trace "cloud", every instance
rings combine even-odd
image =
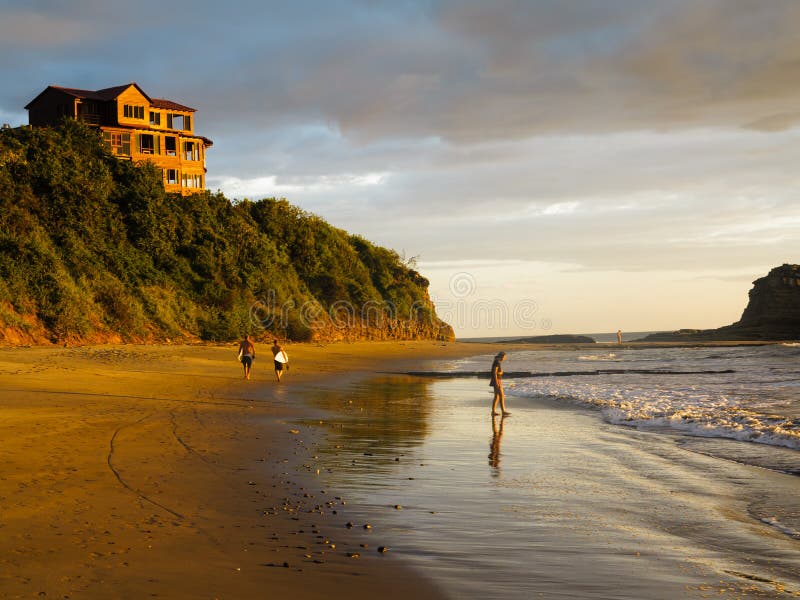
[[[744,124],[745,128],[768,132],[782,131],[791,128],[800,123],[800,112],[786,112],[778,114],[765,116],[748,123]]]
[[[569,202],[561,202],[549,205],[542,209],[541,214],[546,215],[562,215],[575,213],[580,208],[581,202],[571,201]]]
[[[0,22],[0,39],[4,48],[14,47],[19,50],[26,48],[33,48],[37,49],[57,47],[74,43],[79,40],[84,40],[96,34],[96,29],[88,22],[69,17],[37,12],[30,9],[20,9],[3,12]]]
[[[560,2],[512,1],[490,4],[476,0],[425,2],[266,3],[242,2],[230,7],[210,5],[201,8],[185,0],[165,6],[151,0],[110,8],[106,2],[82,0],[65,5],[59,2],[11,3],[0,18],[0,46],[7,51],[33,50],[33,58],[19,57],[26,64],[55,61],[64,74],[74,65],[102,52],[74,86],[136,80],[157,95],[201,100],[202,118],[230,134],[316,124],[359,144],[392,138],[438,138],[454,144],[523,139],[533,136],[692,128],[700,126],[755,126],[772,130],[789,127],[796,122],[800,91],[793,83],[800,74],[800,41],[793,28],[800,19],[800,4],[792,0],[772,0],[756,10],[745,0]]]
[[[719,272],[745,264],[770,266],[793,260],[800,203],[794,174],[800,134],[800,38],[796,34],[800,3],[792,0],[630,0],[513,0],[325,1],[206,3],[178,0],[167,5],[152,0],[123,4],[92,0],[5,1],[0,9],[0,115],[17,125],[23,106],[49,83],[94,89],[136,80],[148,93],[198,107],[197,131],[215,140],[208,157],[208,183],[233,197],[283,196],[345,229],[422,258],[436,273],[486,261],[524,288],[534,277],[525,270],[564,268],[573,275],[624,271],[646,288],[663,272]]]
[[[692,128],[700,126],[746,126],[764,119],[772,128],[792,125],[800,92],[792,83],[800,73],[800,44],[792,25],[800,20],[800,5],[793,1],[775,0],[752,11],[748,3],[724,0],[698,2],[505,2],[501,8],[484,2],[377,4],[349,19],[328,13],[324,25],[296,22],[300,15],[288,12],[270,20],[274,31],[303,31],[303,36],[267,35],[248,40],[245,52],[223,48],[209,57],[214,78],[201,78],[188,90],[192,96],[213,82],[232,94],[215,96],[206,107],[211,118],[235,127],[246,122],[262,127],[316,122],[359,144],[387,138],[439,138],[454,144],[523,139],[533,136]]]
[[[737,266],[746,256],[748,263],[778,264],[789,259],[791,239],[797,239],[800,206],[793,181],[794,149],[800,140],[800,129],[770,135],[744,130],[730,131],[700,130],[686,133],[605,135],[572,139],[546,138],[515,145],[517,156],[496,161],[494,148],[484,163],[476,160],[453,176],[453,170],[435,165],[430,170],[393,173],[384,185],[362,190],[350,189],[322,194],[304,193],[296,197],[303,206],[348,229],[354,230],[384,244],[422,255],[422,261],[473,260],[532,260],[579,264],[586,268],[656,272],[667,267],[689,269]]]
[[[226,177],[212,176],[208,178],[208,186],[213,189],[218,188],[226,190],[230,197],[238,199],[246,197],[253,199],[272,197],[287,197],[293,194],[318,193],[325,193],[337,190],[340,194],[343,189],[349,189],[380,185],[384,183],[387,174],[377,173],[365,173],[363,174],[339,174],[335,176],[309,177],[294,177],[262,176],[250,179],[241,179],[234,177]]]

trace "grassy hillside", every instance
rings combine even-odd
[[[282,200],[270,199],[233,203],[220,194],[203,193],[188,198],[163,192],[160,169],[116,159],[106,151],[96,130],[70,121],[55,129],[24,128],[0,131],[0,344],[81,341],[129,341],[195,338],[232,341],[247,332],[264,338],[274,335],[296,340],[378,338],[452,338],[452,329],[437,319],[427,293],[428,281],[392,252],[336,228]]]

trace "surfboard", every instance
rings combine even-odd
[[[274,360],[281,363],[288,363],[288,356],[285,351],[282,350],[275,355]]]

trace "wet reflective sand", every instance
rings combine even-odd
[[[509,398],[512,417],[493,420],[489,414],[491,395],[480,380],[434,380],[385,376],[328,387],[321,385],[306,391],[306,400],[326,416],[318,426],[325,435],[314,463],[320,482],[350,498],[350,512],[377,525],[371,535],[417,566],[455,597],[550,598],[779,598],[800,596],[800,478],[709,456],[678,437],[605,424],[596,413],[539,399]]]

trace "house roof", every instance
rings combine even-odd
[[[196,112],[196,109],[165,99],[151,98],[151,104],[153,107],[170,110],[175,110],[189,112]]]
[[[130,87],[134,86],[149,100],[147,95],[135,82],[130,84],[112,87],[94,91],[90,90],[84,90],[72,88],[66,88],[58,86],[49,86],[81,99],[90,99],[104,101],[109,101],[114,99]]]
[[[191,108],[169,100],[150,98],[134,81],[128,84],[106,88],[99,90],[87,90],[50,85],[24,107],[28,109],[46,92],[50,89],[54,89],[60,91],[76,98],[83,99],[103,101],[110,101],[115,99],[127,89],[133,86],[156,108],[176,110],[191,112],[196,112],[196,109]]]

